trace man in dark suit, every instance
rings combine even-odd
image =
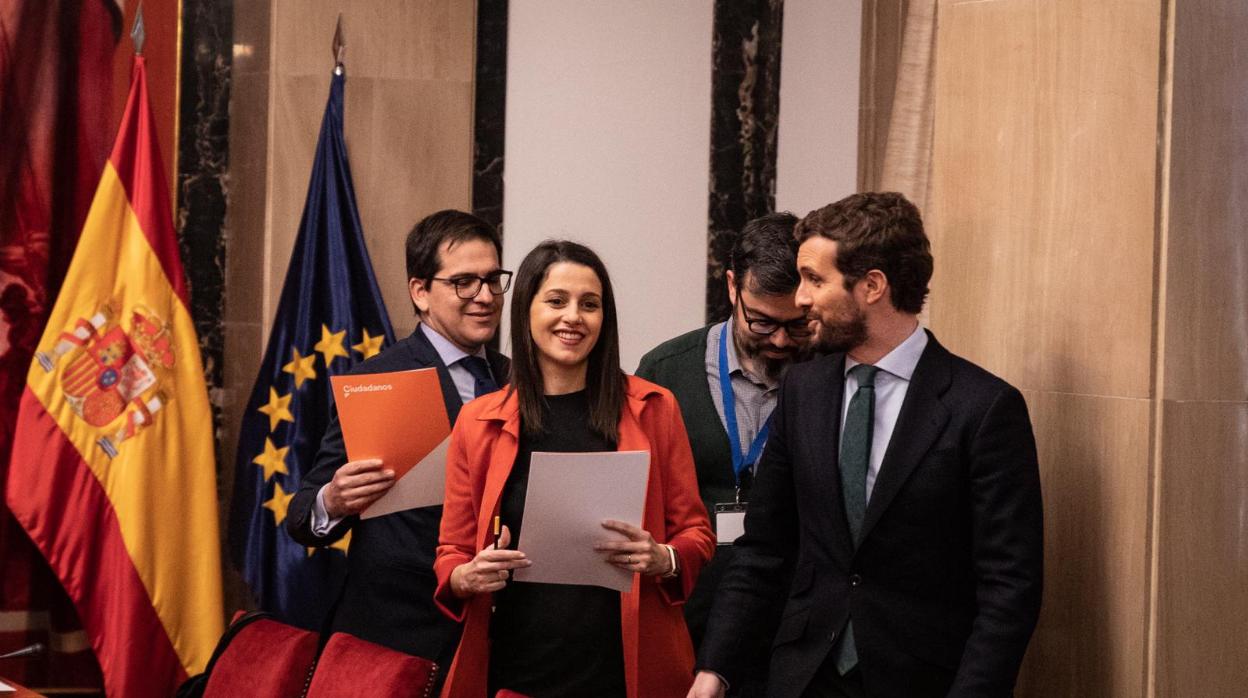
[[[683,610],[695,649],[700,645],[715,592],[733,553],[732,544],[737,535],[755,475],[755,465],[767,436],[766,425],[775,406],[781,376],[790,364],[805,357],[814,328],[794,299],[799,280],[795,261],[797,245],[792,233],[798,219],[789,213],[774,213],[749,221],[735,239],[727,266],[726,283],[733,310],[730,319],[697,329],[664,342],[643,356],[636,374],[671,390],[678,400],[693,453],[701,498],[715,525],[719,545],[715,555],[703,571]],[[769,629],[756,626],[748,633],[757,649],[741,661],[749,667],[731,689],[734,697],[760,696],[764,694],[771,637]]]
[[[436,583],[433,570],[442,506],[424,507],[364,520],[358,515],[394,485],[394,473],[377,459],[348,462],[340,425],[335,410],[315,462],[290,503],[286,525],[291,536],[305,546],[327,546],[351,532],[346,582],[333,611],[329,627],[391,648],[436,661],[444,669],[449,666],[459,639],[459,627],[436,609],[432,601]],[[464,402],[497,389],[506,379],[510,365],[507,358],[485,346],[495,335],[511,273],[500,268],[501,240],[492,225],[468,213],[447,210],[430,215],[416,225],[406,239],[409,293],[421,323],[411,335],[354,368],[351,373],[375,373],[433,367],[438,371],[445,408],[453,425]]]
[[[811,213],[797,225],[800,284],[796,299],[818,321],[819,343],[834,354],[791,368],[784,382],[735,559],[719,588],[690,697],[717,696],[736,679],[742,636],[768,613],[771,599],[785,598],[772,652],[769,696],[1009,696],[1039,612],[1042,580],[1042,512],[1035,444],[1024,399],[1016,388],[945,349],[917,323],[933,267],[930,249],[917,209],[900,194],[856,194]]]

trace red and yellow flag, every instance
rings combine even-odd
[[[102,667],[106,691],[111,696],[168,696],[188,674],[202,671],[223,629],[219,541],[212,418],[148,98],[143,57],[136,56],[126,111],[69,269],[30,368],[20,408],[6,490],[7,505],[48,560],[72,598]]]

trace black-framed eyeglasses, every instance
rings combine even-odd
[[[804,317],[785,322],[780,321],[760,313],[748,307],[739,291],[737,299],[742,308],[745,321],[750,331],[761,336],[769,336],[783,328],[789,337],[797,339],[805,338],[814,334],[814,329],[808,318]],[[761,315],[761,317],[751,318],[750,315]]]
[[[457,275],[452,277],[431,277],[432,280],[444,282],[454,287],[457,297],[464,300],[474,299],[480,292],[483,286],[487,286],[494,295],[503,294],[510,288],[513,272],[506,270],[497,270],[485,276],[466,274]]]

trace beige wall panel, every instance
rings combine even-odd
[[[265,323],[271,322],[302,212],[333,64],[330,46],[338,11],[342,11],[347,45],[344,118],[346,139],[363,229],[379,284],[398,337],[411,332],[415,325],[406,291],[403,240],[416,220],[443,207],[467,209],[471,207],[473,78],[475,3],[458,0],[411,0],[404,2],[308,2],[301,0],[276,0],[275,14],[283,18],[274,32],[271,167],[269,297]]]
[[[1157,96],[1160,4],[1119,0],[998,0],[986,2],[940,4],[937,43],[932,207],[927,213],[937,262],[930,308],[931,324],[952,347],[1025,388],[1141,398],[1150,396]]]
[[[226,224],[226,245],[224,328],[224,353],[222,403],[224,431],[221,456],[232,466],[221,469],[223,492],[231,491],[237,433],[263,353],[264,292],[268,272],[266,222],[268,139],[268,74],[251,71],[233,74],[231,83],[230,182]]]
[[[1140,696],[1143,689],[1147,607],[1147,533],[1150,401],[1024,391],[1037,439],[1045,509],[1045,593],[1041,619],[1019,678],[1019,696]]]
[[[1157,632],[1157,696],[1162,698],[1242,696],[1248,684],[1248,644],[1244,641],[1248,622],[1248,403],[1190,403],[1165,401],[1163,417],[1163,469],[1161,473]]]
[[[245,0],[233,3],[233,36],[234,48],[232,62],[230,68],[231,80],[236,79],[240,74],[259,73],[267,73],[270,68],[271,22],[272,0]]]
[[[407,291],[404,243],[408,231],[422,216],[446,208],[471,209],[472,184],[472,131],[473,85],[469,82],[374,79],[348,80],[347,115],[347,143],[365,236],[376,275],[397,336],[402,337],[414,330],[415,320]]]
[[[1176,3],[1172,142],[1166,300],[1165,399],[1248,401],[1248,88],[1248,51],[1241,50],[1248,31],[1248,3],[1241,0],[1201,0]]]
[[[268,271],[265,309],[263,319],[266,343],[275,315],[306,198],[320,125],[328,95],[332,64],[323,58],[323,74],[318,76],[290,76],[274,75],[271,82],[272,100],[270,107],[272,128],[268,141],[268,242],[266,263]],[[349,95],[354,85],[349,78],[346,89]],[[350,125],[352,116],[349,111],[344,118]]]
[[[475,2],[471,0],[274,0],[275,14],[284,20],[276,24],[275,43],[280,47],[273,57],[273,71],[281,74],[318,76],[332,65],[332,40],[338,15],[342,13],[344,35],[347,46],[346,61],[351,75],[405,80],[426,79],[468,81],[473,80],[475,34]]]

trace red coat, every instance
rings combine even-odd
[[[620,416],[618,449],[622,451],[645,450],[651,452],[651,469],[642,525],[658,542],[674,545],[680,558],[681,574],[671,579],[637,576],[631,592],[621,595],[621,619],[625,675],[629,698],[683,698],[691,684],[694,661],[693,649],[680,606],[692,591],[699,573],[714,551],[715,541],[698,490],[690,448],[676,400],[668,390],[629,375],[625,408]],[[487,691],[491,597],[487,593],[460,601],[451,591],[449,581],[453,569],[469,561],[492,541],[491,521],[499,511],[501,494],[517,455],[520,426],[518,398],[502,390],[466,404],[453,431],[447,461],[446,494],[435,568],[438,584],[434,600],[451,618],[465,622],[462,640],[443,690],[443,697],[484,698]]]

